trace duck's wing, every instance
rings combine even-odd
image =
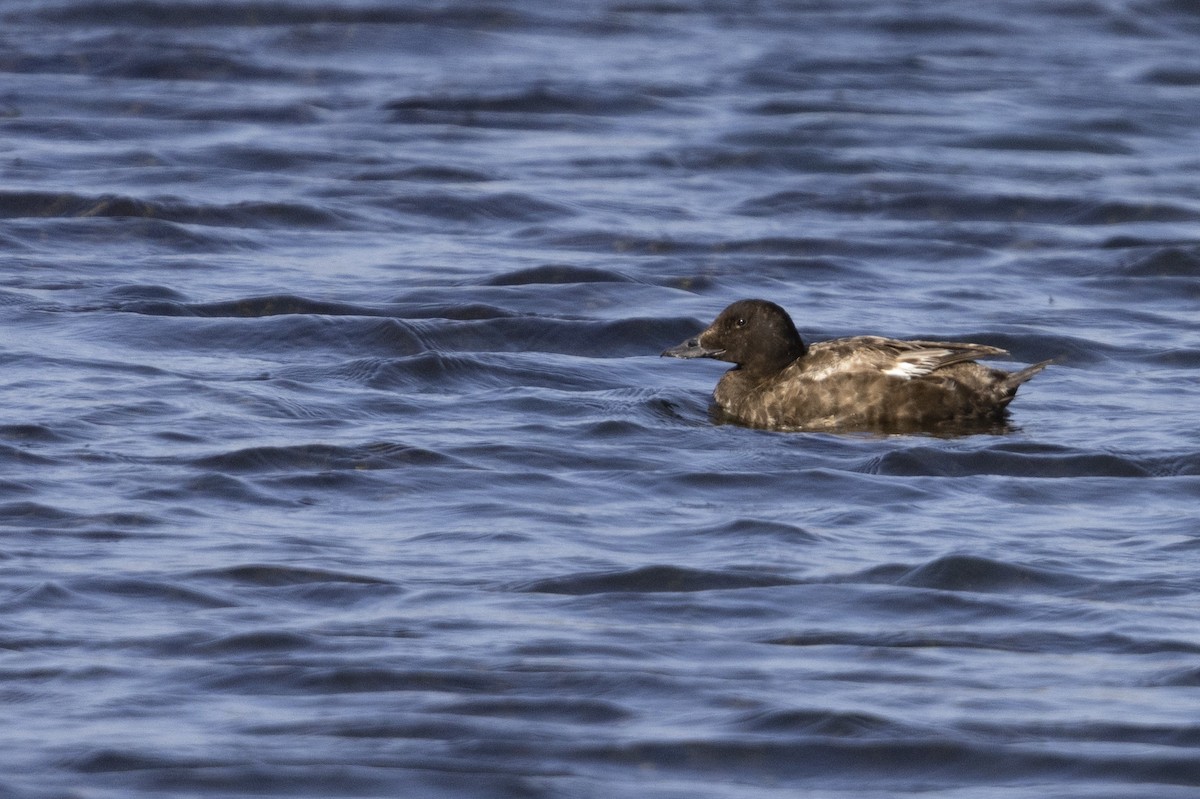
[[[899,340],[873,336],[861,336],[815,343],[809,347],[808,359],[814,368],[812,377],[820,379],[836,373],[865,372],[878,373],[906,380],[927,375],[941,368],[957,363],[978,359],[1009,356],[1006,350],[989,346],[969,343],[914,340]]]

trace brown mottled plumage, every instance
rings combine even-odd
[[[787,313],[779,305],[763,300],[741,300],[730,305],[700,335],[662,353],[666,356],[684,358],[708,357],[736,364],[720,380],[713,395],[718,407],[729,420],[750,426],[771,429],[871,430],[890,431],[932,430],[947,423],[987,423],[1002,420],[1019,386],[1050,364],[1048,360],[1011,373],[982,366],[974,359],[1009,355],[1002,349],[979,344],[927,341],[904,341],[872,336],[845,338],[805,345]]]

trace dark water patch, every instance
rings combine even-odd
[[[443,692],[452,694],[501,693],[514,688],[512,678],[503,673],[451,668],[430,670],[347,664],[340,667],[264,667],[243,669],[240,673],[214,675],[203,681],[206,686],[217,690],[253,693],[298,693],[308,695],[407,692]]]
[[[1092,582],[1076,575],[1065,572],[1009,563],[979,556],[963,555],[948,555],[911,569],[898,580],[897,584],[946,591],[991,592],[1070,592],[1092,587]]]
[[[119,577],[94,577],[75,581],[73,589],[85,594],[95,594],[137,602],[146,601],[160,608],[170,606],[184,608],[221,608],[234,606],[233,602],[218,595],[166,581],[143,578]]]
[[[221,473],[208,473],[187,480],[178,485],[168,486],[141,492],[137,495],[138,499],[157,501],[185,502],[206,499],[224,504],[230,503],[248,506],[269,507],[293,506],[296,502],[259,489],[246,480]]]
[[[751,518],[737,518],[735,519],[695,530],[693,534],[706,536],[743,538],[748,537],[761,537],[777,539],[793,543],[810,543],[824,540],[824,537],[797,525],[776,521]]]
[[[307,763],[280,762],[277,758],[258,759],[249,764],[237,757],[202,759],[111,748],[101,751],[92,758],[83,757],[64,763],[65,768],[74,768],[87,775],[89,780],[100,784],[117,786],[122,793],[134,790],[156,795],[173,794],[243,796],[250,785],[257,795],[299,796],[304,795],[382,795],[396,790],[417,795],[428,795],[447,790],[460,790],[463,797],[485,799],[496,796],[490,787],[482,788],[455,772],[450,763],[437,770],[431,767],[436,762],[427,757],[428,767],[422,761],[391,763],[386,770],[374,764],[342,766],[335,768]],[[513,778],[514,790],[519,790],[521,781]]]
[[[922,567],[888,563],[853,574],[818,578],[811,586],[852,586],[870,587],[864,592],[855,591],[854,602],[856,607],[865,610],[870,607],[871,616],[884,619],[935,618],[942,624],[978,625],[982,623],[995,624],[1008,620],[1019,624],[1027,622],[1027,615],[1020,603],[1013,601],[1013,596],[1025,594],[1031,596],[1065,594],[1071,596],[1086,595],[1086,590],[1066,590],[1062,591],[1014,588],[1010,590],[999,588],[993,591],[918,586],[905,584],[905,580]],[[1104,583],[1105,589],[1112,584]]]
[[[625,255],[680,255],[712,253],[716,245],[711,242],[650,236],[615,230],[588,230],[564,231],[558,227],[550,229],[540,226],[523,229],[518,234],[521,238],[536,239],[552,247],[607,253],[619,253]]]
[[[528,370],[532,375],[545,370],[562,369],[564,381],[560,387],[569,388],[575,381],[569,378],[570,367],[560,356],[603,358],[656,355],[674,339],[696,333],[695,323],[675,318],[630,318],[611,321],[578,320],[523,316],[462,320],[445,319],[427,323],[406,322],[428,351],[417,352],[395,364],[400,369],[428,370],[431,379],[444,369],[473,366],[481,370],[480,379],[491,383],[483,373],[489,370]],[[518,379],[509,384],[521,385]]]
[[[312,636],[281,630],[258,630],[247,632],[240,632],[209,639],[192,644],[189,649],[195,652],[223,656],[251,656],[308,650],[318,647],[317,639]]]
[[[158,52],[147,52],[135,42],[120,37],[112,41],[94,43],[80,52],[59,70],[78,74],[80,65],[84,66],[83,73],[101,77],[138,80],[237,82],[287,79],[293,75],[290,70],[271,67],[259,60],[237,57],[218,47],[198,47],[193,43],[175,46],[159,44]]]
[[[876,193],[847,195],[804,190],[786,190],[743,201],[733,212],[752,217],[808,213],[817,210],[846,214],[875,214],[898,219],[930,219],[1067,224],[1088,226],[1159,222],[1200,222],[1200,210],[1180,203],[1149,201],[1140,203],[1116,200],[1102,201],[1080,198],[1037,195],[967,193],[960,190],[952,192],[912,192],[890,195]]]
[[[931,35],[939,37],[963,34],[984,34],[990,36],[1010,36],[1022,32],[1022,26],[1015,21],[1001,17],[983,17],[974,15],[938,12],[927,10],[911,14],[899,15],[883,14],[873,19],[873,23],[888,33],[902,35]]]
[[[37,608],[45,611],[55,608],[87,609],[94,605],[87,598],[58,581],[40,581],[29,585],[22,585],[14,590],[0,602],[0,606],[10,611]],[[6,636],[4,643],[6,648],[17,648],[21,644]]]
[[[1142,74],[1141,80],[1146,83],[1159,86],[1186,88],[1200,86],[1200,68],[1190,66],[1172,65],[1164,65],[1149,69]]]
[[[150,315],[173,316],[192,316],[208,318],[257,318],[282,315],[381,316],[387,314],[382,310],[339,302],[313,299],[294,295],[282,294],[205,303],[188,303],[179,298],[163,297],[128,297],[129,301],[120,306],[120,310]]]
[[[647,0],[643,2],[623,2],[612,4],[611,9],[614,13],[626,14],[653,15],[686,15],[694,13],[697,7],[688,2],[669,2],[665,0]]]
[[[109,748],[99,748],[71,759],[69,766],[75,771],[86,774],[113,772],[132,772],[166,770],[177,770],[182,771],[218,767],[226,764],[219,760],[207,758],[179,758],[162,755],[155,755]]]
[[[1156,477],[1190,477],[1200,475],[1200,452],[1193,452],[1180,455],[1165,455],[1140,459],[1148,471]]]
[[[106,298],[118,303],[148,301],[156,301],[166,304],[187,302],[187,297],[180,292],[167,286],[154,284],[130,284],[115,287],[107,290],[104,294]]]
[[[662,102],[643,89],[635,92],[601,89],[584,85],[568,86],[535,85],[522,91],[490,95],[430,95],[405,97],[386,103],[385,108],[392,113],[393,121],[406,123],[445,124],[472,127],[511,127],[532,129],[566,126],[581,118],[622,116],[656,111],[662,108]]]
[[[1200,688],[1200,667],[1184,667],[1186,668],[1171,669],[1150,680],[1148,684],[1152,687],[1167,687]]]
[[[379,604],[394,604],[405,589],[394,583],[382,583],[354,584],[342,582],[320,582],[270,588],[271,600],[285,606],[308,609],[312,612],[323,613],[332,608],[374,607]]]
[[[1145,360],[1149,363],[1176,369],[1200,369],[1200,349],[1182,348],[1174,348],[1145,356]]]
[[[372,349],[387,355],[413,355],[424,351],[429,347],[424,339],[422,331],[410,323],[395,318],[375,321],[368,324],[353,324],[354,331],[348,340],[353,340],[353,350],[359,353],[368,352]]]
[[[523,592],[580,595],[611,593],[690,592],[732,590],[796,584],[794,580],[769,574],[689,569],[663,565],[608,572],[588,572],[567,576],[540,580],[516,586],[515,590]]]
[[[305,203],[293,202],[244,201],[223,205],[207,205],[166,198],[151,200],[126,195],[104,194],[98,195],[8,190],[0,192],[0,218],[11,219],[36,218],[140,218],[203,226],[253,228],[270,227],[330,228],[343,226],[345,221],[342,216],[327,209]]]
[[[1024,364],[1050,359],[1055,360],[1049,368],[1084,368],[1116,360],[1121,360],[1129,355],[1127,350],[1117,345],[1098,339],[1066,335],[1041,326],[1025,325],[1013,333],[997,330],[965,331],[954,338],[996,346],[1009,352],[1015,361]],[[1013,409],[1019,408],[1020,398],[1026,394],[1037,390],[1037,381],[1023,386]],[[1000,366],[1011,371],[1015,366]]]
[[[129,312],[159,318],[143,325],[114,328],[111,335],[127,340],[129,346],[161,351],[234,353],[253,350],[258,360],[270,355],[295,368],[325,361],[331,353],[345,353],[395,355],[424,351],[426,345],[412,325],[398,320],[367,317],[284,313],[264,316],[167,319],[179,313],[180,306],[137,303],[126,306]],[[260,379],[271,379],[272,372],[258,372]],[[192,315],[184,306],[184,317]]]
[[[166,4],[152,0],[117,0],[113,2],[90,2],[85,1],[50,10],[34,8],[9,15],[15,20],[25,19],[86,24],[189,30],[208,27],[259,28],[265,25],[446,25],[484,28],[494,30],[532,21],[530,17],[520,11],[470,3],[460,7],[446,8],[424,4],[400,8],[387,3],[368,3],[349,5],[299,4],[267,0],[235,0],[221,3],[222,15],[213,15],[210,8],[192,4]]]
[[[455,460],[438,452],[415,446],[389,442],[375,442],[352,447],[323,444],[305,444],[286,446],[256,446],[198,458],[192,461],[193,466],[225,473],[271,473],[275,472],[397,469],[418,466],[451,465]]]
[[[10,220],[7,225],[11,230],[19,231],[24,241],[31,243],[36,250],[46,250],[52,241],[55,247],[70,246],[85,249],[115,246],[123,243],[127,246],[117,263],[124,263],[131,253],[160,255],[163,259],[162,271],[176,274],[189,271],[209,271],[212,267],[211,261],[180,258],[187,253],[209,257],[216,253],[240,253],[260,250],[264,242],[249,232],[250,228],[234,233],[232,228],[205,228],[159,219],[140,217],[49,217]]]
[[[305,103],[267,103],[260,105],[235,105],[176,111],[172,114],[164,113],[164,117],[190,121],[243,123],[252,122],[281,125],[297,125],[318,123],[322,118],[324,109]],[[283,157],[289,158],[291,163],[297,163],[296,155],[285,155],[276,150],[259,151],[276,159]]]
[[[646,740],[625,744],[610,744],[588,747],[582,755],[612,763],[638,763],[666,773],[685,772],[699,778],[746,781],[767,778],[777,785],[780,781],[827,779],[841,785],[849,773],[859,780],[886,779],[888,785],[916,777],[929,786],[932,774],[954,774],[956,780],[987,781],[989,785],[1003,784],[1019,773],[1021,780],[1047,779],[1070,768],[1080,768],[1082,764],[1071,755],[1043,753],[1034,749],[1002,748],[944,736],[926,735],[904,740],[885,738],[876,740],[817,736],[763,740],[711,737],[669,741]]]
[[[377,496],[379,491],[395,487],[390,477],[380,478],[373,473],[377,470],[341,469],[312,472],[282,473],[256,480],[256,484],[261,485],[269,497],[269,504],[282,502],[280,495],[290,497],[301,491],[300,497],[290,501],[308,505],[314,500],[310,497],[324,495],[348,497],[353,495],[366,496]]]
[[[66,193],[11,191],[0,191],[0,216],[7,218],[40,217],[89,217],[94,216],[137,217],[158,216],[157,209],[152,203],[134,198],[111,195],[88,196]]]
[[[402,390],[429,395],[446,394],[468,395],[461,402],[467,402],[470,395],[489,390],[544,388],[565,391],[582,391],[606,388],[589,370],[552,361],[536,353],[525,356],[505,356],[498,354],[451,353],[431,351],[402,358],[359,360],[344,366],[339,372],[344,378],[354,380],[374,389],[395,391]]]
[[[352,153],[331,150],[327,148],[304,148],[297,146],[284,150],[268,145],[240,143],[215,146],[210,152],[193,155],[196,162],[217,162],[227,169],[255,173],[298,174],[341,164],[354,159]],[[312,196],[326,198],[331,202],[348,196],[340,187],[313,192]]]
[[[564,218],[575,214],[573,210],[561,204],[540,199],[530,195],[517,192],[505,192],[482,195],[475,193],[468,194],[440,191],[414,195],[399,196],[376,201],[377,206],[400,213],[455,222],[476,224],[489,222],[506,223],[522,222],[531,223]]]
[[[849,116],[868,115],[874,116],[905,115],[912,112],[899,106],[891,107],[874,103],[859,102],[843,97],[777,97],[746,108],[748,112],[764,116],[796,116],[813,115],[824,120],[830,115],[844,114]]]
[[[237,586],[272,588],[317,584],[345,584],[395,586],[392,581],[372,576],[324,569],[298,567],[279,564],[247,564],[226,567],[193,571],[183,575],[188,579],[212,580]]]
[[[1009,151],[1040,152],[1074,152],[1107,155],[1132,155],[1135,149],[1118,139],[1110,136],[1048,133],[1011,133],[971,136],[954,141],[954,146],[975,149]]]
[[[164,523],[161,518],[149,514],[129,512],[94,513],[78,513],[50,505],[28,501],[19,501],[0,504],[0,524],[25,527],[77,529],[87,527],[101,527],[143,529],[156,527]]]
[[[481,170],[465,167],[442,165],[420,165],[409,167],[366,170],[355,175],[352,179],[362,181],[397,181],[443,183],[482,183],[499,179],[498,175]]]
[[[421,717],[406,719],[334,719],[300,724],[259,724],[251,726],[247,731],[256,735],[289,736],[300,734],[308,736],[323,736],[333,738],[358,739],[390,739],[416,741],[423,740],[439,740],[447,738],[467,739],[480,733],[478,729],[468,724],[456,723],[445,718]]]
[[[27,495],[36,494],[38,490],[35,486],[30,483],[16,480],[0,478],[0,493],[10,498],[22,495]]]
[[[512,655],[522,659],[521,671],[535,672],[542,667],[546,661],[553,661],[566,657],[578,656],[591,659],[603,660],[611,658],[613,663],[641,663],[646,659],[646,650],[640,645],[629,645],[614,643],[582,643],[576,640],[556,637],[537,639],[513,646],[510,651]]]
[[[1143,255],[1139,255],[1118,265],[1113,271],[1118,274],[1133,277],[1171,277],[1194,278],[1200,277],[1200,246],[1191,247],[1170,247],[1155,249]]]
[[[70,51],[30,49],[10,52],[0,66],[8,72],[84,75],[114,79],[180,81],[249,81],[286,79],[294,76],[294,72],[216,43],[200,43],[194,39],[184,42],[172,37],[148,41],[127,31],[114,32],[108,27],[105,32],[76,39]]]
[[[1131,743],[1182,748],[1194,748],[1200,745],[1200,728],[1194,725],[1168,725],[1133,721],[1107,722],[1088,721],[1083,723],[1045,721],[1040,723],[1021,724],[1014,728],[990,723],[982,719],[974,719],[965,722],[962,727],[971,733],[994,737],[1023,736],[1030,740],[1065,742],[1080,742]]]
[[[401,299],[395,303],[396,315],[409,319],[439,319],[465,321],[471,321],[518,317],[524,314],[485,302],[424,302]]]
[[[783,255],[758,255],[744,264],[738,262],[743,259],[733,257],[728,260],[728,268],[735,269],[743,268],[752,269],[765,277],[769,276],[787,282],[796,281],[830,283],[868,279],[870,269],[855,259],[831,257],[787,256]]]
[[[118,360],[103,360],[95,358],[79,358],[69,355],[55,355],[23,354],[9,361],[32,372],[55,370],[66,370],[86,374],[93,374],[98,370],[103,370],[109,376],[117,376],[135,378],[152,378],[161,377],[169,373],[154,366]]]
[[[807,470],[788,468],[772,470],[753,470],[743,465],[737,471],[729,468],[707,471],[687,471],[662,477],[664,489],[686,496],[699,496],[710,502],[735,502],[739,508],[782,492],[819,493],[829,491],[835,496],[848,492],[861,497],[871,497],[871,503],[915,503],[925,497],[925,491],[918,485],[898,480],[881,480],[873,475],[831,468],[822,468]],[[808,440],[808,434],[780,434],[737,427],[734,431],[741,435],[768,437],[794,438],[799,442]],[[712,427],[706,419],[699,427]]]
[[[648,432],[649,428],[645,425],[633,420],[623,419],[606,419],[599,421],[582,423],[573,429],[572,434],[583,441],[592,442],[606,441],[621,442],[628,440],[629,436]],[[635,456],[623,461],[632,466],[641,462]]]
[[[193,225],[224,227],[264,228],[288,227],[304,229],[345,227],[347,220],[344,215],[310,203],[292,202],[244,201],[221,206],[208,206],[174,203],[163,205],[162,215],[171,220]]]
[[[10,446],[6,444],[0,444],[0,463],[21,464],[29,466],[42,465],[50,465],[56,462],[53,458],[48,457],[32,452],[26,448],[27,443],[20,446]],[[4,509],[0,506],[0,516]]]
[[[898,257],[911,257],[918,260],[967,258],[978,259],[991,257],[990,249],[961,240],[953,241],[934,241],[922,236],[912,240],[898,235],[885,237],[845,237],[834,240],[813,236],[776,236],[756,238],[733,238],[714,244],[712,252],[717,254],[750,255],[782,257],[785,265],[789,264],[788,258],[795,258],[797,267],[811,270],[815,276],[827,269],[830,278],[852,281],[877,280],[876,269],[872,264]]]
[[[8,309],[11,311],[22,308],[30,308],[37,307],[39,304],[37,300],[23,293],[0,290],[0,306]]]
[[[871,633],[832,631],[816,631],[778,637],[762,642],[782,646],[809,647],[845,646],[873,649],[948,649],[989,650],[1004,652],[1058,654],[1100,653],[1130,655],[1185,654],[1200,654],[1200,644],[1189,640],[1143,636],[1139,637],[1115,633],[1066,632],[1057,630],[1035,629],[1027,626],[1019,631],[995,632],[954,630],[937,628],[924,630]]]
[[[535,483],[541,485],[543,491],[576,492],[595,489],[595,483],[604,473],[627,474],[659,462],[643,454],[633,453],[620,449],[601,448],[601,443],[586,437],[587,428],[577,434],[564,432],[561,428],[533,421],[527,428],[529,435],[540,434],[543,441],[577,442],[577,446],[564,448],[550,443],[515,445],[478,440],[450,450],[477,468],[487,470],[488,484],[498,490],[510,482],[527,488]],[[558,416],[570,419],[578,416],[578,408],[571,403],[561,403],[556,410]],[[511,404],[521,407],[524,403],[518,401]]]
[[[1184,248],[1195,247],[1198,242],[1192,238],[1156,238],[1134,235],[1115,235],[1105,239],[1098,245],[1103,249],[1167,248],[1176,247]]]
[[[496,286],[515,286],[545,284],[607,283],[631,282],[629,278],[613,270],[578,267],[568,265],[549,264],[540,266],[517,270],[493,277],[485,281],[485,285]]]
[[[857,712],[839,712],[827,709],[812,709],[790,708],[761,711],[744,715],[737,723],[738,728],[747,732],[774,735],[799,735],[845,739],[867,739],[917,737],[928,735],[928,731],[917,731],[908,726],[879,715]]]
[[[476,531],[466,532],[459,530],[436,530],[413,535],[409,540],[420,542],[428,542],[435,545],[441,544],[460,547],[467,544],[497,544],[501,545],[516,544],[529,544],[534,538],[526,533],[506,531]],[[502,505],[498,508],[492,509],[492,513],[501,517],[508,508]]]
[[[619,723],[633,718],[635,714],[612,702],[575,697],[551,698],[536,696],[518,697],[470,698],[433,706],[429,712],[468,716],[480,716],[492,718],[518,718],[535,722],[547,721],[569,723],[596,724],[608,724]]]
[[[1103,452],[1082,452],[1062,445],[1028,450],[996,447],[984,450],[963,451],[923,446],[891,451],[871,459],[856,470],[866,473],[897,476],[934,475],[952,477],[979,475],[999,475],[1033,478],[1126,477],[1149,477],[1154,473],[1134,458]]]
[[[796,55],[791,47],[787,51],[771,51],[749,63],[737,76],[737,80],[747,88],[746,94],[752,96],[760,90],[775,91],[808,91],[821,86],[821,77],[833,75],[840,76],[844,87],[859,87],[864,76],[874,79],[878,75],[890,75],[894,83],[902,76],[911,75],[921,67],[918,59],[903,55],[867,53],[834,54],[822,53]]]
[[[723,145],[691,146],[659,155],[659,159],[664,165],[678,170],[716,172],[783,172],[805,174],[855,175],[876,174],[884,167],[879,160],[855,155],[850,148],[854,143],[847,139],[830,142],[824,147],[806,143],[806,137],[799,133],[785,134],[771,132],[756,131],[733,134],[725,137]]]

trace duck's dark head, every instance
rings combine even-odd
[[[686,358],[708,357],[733,363],[751,371],[776,371],[804,355],[806,348],[792,321],[784,309],[772,302],[752,299],[735,302],[722,311],[710,326],[697,336],[663,352],[663,356]]]

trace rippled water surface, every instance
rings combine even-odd
[[[357,797],[1195,797],[1200,777],[1200,10],[1186,0],[999,0],[995,2],[513,2],[7,0],[0,9],[0,279],[4,415],[0,422],[0,797],[274,796]],[[1011,429],[963,437],[778,434],[713,423],[707,401],[723,364],[657,358],[735,299],[755,295],[784,304],[808,339],[861,333],[974,341],[1010,349],[1017,364],[1058,357],[1012,404]]]

